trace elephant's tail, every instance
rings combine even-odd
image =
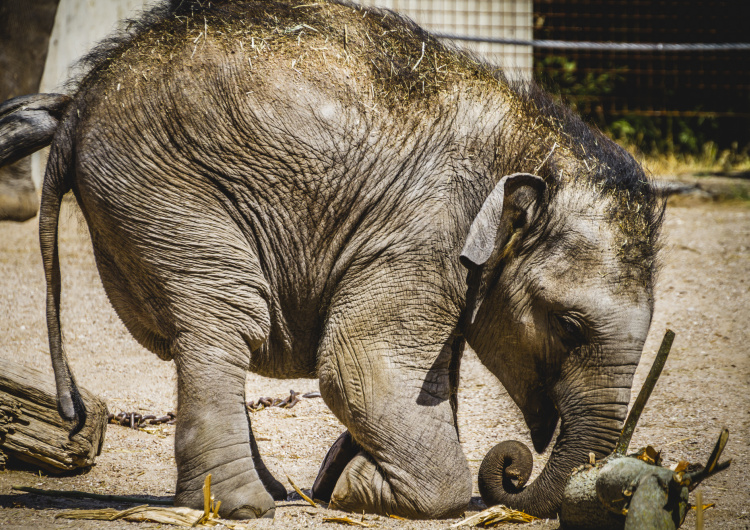
[[[32,94],[11,99],[0,104],[0,167],[6,166],[23,158],[50,144],[63,114],[71,102],[71,97],[61,94]]]
[[[63,347],[60,318],[61,277],[58,250],[58,223],[63,196],[70,190],[73,176],[73,136],[71,131],[76,120],[69,111],[55,134],[48,161],[43,183],[39,222],[40,244],[47,287],[46,314],[50,352],[56,382],[58,412],[63,419],[73,422],[69,436],[71,437],[81,430],[86,421],[86,412],[84,404],[68,363]]]

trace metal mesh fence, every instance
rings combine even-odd
[[[712,49],[711,44],[748,43],[750,36],[738,11],[739,3],[717,0],[664,1],[642,0],[611,0],[604,2],[585,0],[544,0],[535,2],[534,17],[534,35],[535,39],[574,41],[610,41],[622,43],[703,44],[703,49],[625,50],[534,48],[535,73],[541,80],[554,85],[559,85],[575,98],[582,112],[606,115],[686,116],[750,118],[750,49]]]
[[[476,52],[504,68],[510,78],[535,79],[561,96],[599,126],[608,127],[624,118],[644,123],[669,144],[683,133],[697,143],[707,134],[720,143],[750,144],[750,37],[741,8],[742,2],[727,0],[363,0],[370,4],[391,8],[408,16],[436,34],[457,37],[455,42]]]

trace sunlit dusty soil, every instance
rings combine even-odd
[[[633,447],[650,444],[661,450],[668,465],[681,460],[704,462],[722,426],[730,429],[730,439],[724,455],[734,459],[731,469],[702,485],[704,502],[716,502],[716,507],[705,512],[706,528],[750,528],[750,414],[750,335],[748,331],[750,276],[750,206],[746,203],[674,203],[667,209],[662,270],[657,289],[656,312],[634,387],[639,389],[666,327],[678,333],[672,354],[636,432]],[[175,368],[137,345],[116,317],[101,287],[85,229],[81,228],[73,207],[65,204],[60,237],[63,284],[63,327],[68,354],[79,384],[106,399],[110,412],[129,411],[162,414],[175,408]],[[42,497],[11,491],[13,485],[125,495],[172,496],[176,474],[173,453],[174,426],[166,426],[151,435],[110,424],[101,456],[90,472],[61,478],[24,470],[0,471],[0,527],[135,528],[155,525],[119,522],[84,522],[53,518],[64,509],[130,506]],[[44,280],[37,240],[37,220],[20,224],[0,223],[0,357],[50,371],[44,316]],[[292,409],[267,409],[252,415],[253,426],[268,467],[286,484],[285,473],[304,489],[310,488],[327,448],[344,429],[319,399],[305,399]],[[530,443],[528,432],[517,409],[499,384],[469,352],[462,367],[459,422],[464,449],[475,478],[482,457],[499,440],[514,438]],[[294,500],[278,504],[274,526],[282,528],[324,527],[323,517],[338,514]],[[246,384],[249,400],[262,396],[284,397],[290,391],[317,390],[316,380],[272,380],[249,374]],[[446,528],[455,521],[403,521],[367,515],[364,521],[377,527],[410,528]],[[557,528],[556,522],[540,522],[535,527]],[[537,473],[547,454],[534,458]],[[685,527],[694,528],[694,516],[689,514]],[[272,522],[250,523],[264,528]]]

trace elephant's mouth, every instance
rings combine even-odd
[[[531,423],[527,421],[527,424],[529,428],[534,449],[538,453],[543,453],[547,448],[553,437],[558,421],[559,416],[556,410],[554,410],[547,416]]]
[[[552,399],[548,396],[545,391],[536,395],[534,401],[533,406],[524,408],[523,412],[525,421],[530,430],[532,442],[536,453],[543,453],[546,449],[551,441],[558,423],[559,416],[558,411]]]

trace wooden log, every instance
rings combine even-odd
[[[688,486],[684,475],[654,463],[647,462],[635,456],[624,456],[615,453],[593,465],[586,465],[576,469],[571,476],[564,491],[560,514],[561,527],[567,530],[633,530],[643,528],[658,530],[676,530],[684,521],[688,506]]]
[[[0,452],[39,467],[51,473],[59,473],[92,466],[96,457],[100,454],[105,435],[108,414],[106,404],[98,397],[84,389],[80,389],[87,411],[87,421],[80,432],[69,439],[70,425],[61,419],[57,411],[56,398],[56,387],[50,370],[49,374],[0,358]]]
[[[703,480],[729,467],[731,460],[718,463],[729,436],[728,429],[723,429],[705,467],[688,473],[688,463],[682,462],[673,470],[661,466],[661,454],[650,446],[630,455],[625,455],[638,420],[660,375],[669,354],[675,333],[668,329],[648,376],[625,423],[619,440],[613,453],[601,460],[574,469],[565,487],[561,503],[560,518],[561,527],[567,530],[636,530],[642,528],[657,530],[677,530],[684,521],[689,505],[689,493]]]

